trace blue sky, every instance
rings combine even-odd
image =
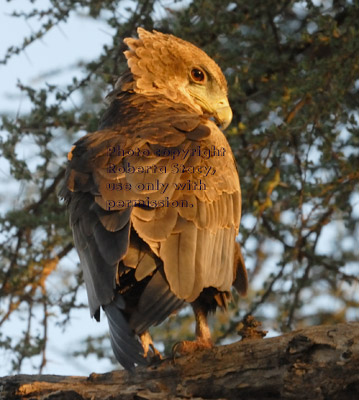
[[[72,75],[74,71],[68,71],[67,67],[81,60],[90,60],[100,53],[103,45],[112,41],[112,34],[109,27],[99,20],[97,21],[84,17],[73,15],[67,22],[55,27],[43,38],[30,45],[22,54],[13,56],[6,66],[0,65],[2,70],[0,107],[1,111],[23,111],[21,101],[18,97],[20,93],[16,86],[18,80],[34,86],[44,85],[46,82],[60,84],[65,84]],[[22,18],[14,18],[9,16],[14,9],[19,11],[19,4],[23,10],[32,9],[26,0],[9,2],[2,1],[0,5],[0,54],[2,58],[9,46],[20,45],[25,37],[36,31],[41,21],[35,18],[26,21]],[[48,75],[49,71],[54,71],[65,68],[65,73],[53,77],[41,78],[44,74]],[[46,8],[47,0],[41,0],[34,3],[39,8]]]
[[[91,20],[84,17],[73,15],[68,21],[55,28],[42,39],[29,46],[25,53],[13,56],[6,65],[0,65],[1,74],[0,113],[7,112],[20,114],[29,110],[29,105],[16,85],[19,79],[22,83],[38,88],[44,86],[46,82],[61,85],[69,84],[75,70],[66,68],[64,73],[51,75],[46,75],[50,71],[55,71],[75,64],[81,60],[90,60],[99,55],[104,44],[113,41],[109,29],[103,22]],[[80,347],[83,338],[90,334],[102,333],[107,331],[107,322],[104,318],[100,324],[90,318],[88,310],[74,311],[72,321],[64,333],[55,323],[55,319],[50,320],[49,344],[47,354],[48,363],[43,372],[53,374],[76,375],[84,375],[94,372],[104,372],[114,368],[107,359],[99,361],[93,357],[86,359],[72,359],[68,357],[68,353]],[[8,2],[1,0],[0,5],[0,58],[2,59],[8,47],[21,44],[24,37],[37,29],[39,25],[39,21],[35,19],[26,21],[22,18],[9,17],[13,10],[29,10],[35,7],[25,0]],[[10,177],[8,165],[4,160],[0,160],[0,189],[1,211],[9,204],[14,202],[21,195],[21,188],[17,185],[13,184]],[[71,274],[77,262],[77,254],[73,251],[61,264],[56,275],[48,283],[50,290],[57,290],[56,281],[66,274]],[[24,328],[24,322],[14,315],[9,322],[2,327],[2,334],[16,337]],[[10,370],[10,355],[0,354],[0,376],[8,374]],[[23,373],[35,373],[40,359],[35,359],[24,364]],[[45,8],[48,1],[40,0],[35,3],[36,8]],[[82,300],[87,303],[84,287],[80,295]],[[76,74],[81,78],[82,71],[78,70]],[[5,307],[6,303],[2,301],[0,308]]]

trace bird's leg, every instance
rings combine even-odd
[[[140,336],[139,334],[141,342],[144,349],[144,358],[150,357],[151,361],[157,361],[162,359],[160,352],[156,349],[153,343],[150,333],[147,331],[143,332]],[[149,353],[150,349],[151,351],[150,355]]]
[[[197,350],[212,348],[213,344],[210,331],[208,324],[207,318],[208,312],[199,302],[193,302],[192,307],[195,315],[196,327],[196,341],[183,341],[175,344],[172,351],[175,356],[176,353],[183,354],[190,353]]]
[[[205,348],[209,348],[214,346],[212,342],[210,329],[208,325],[208,319],[207,321],[208,312],[204,307],[197,303],[193,303],[193,309],[195,314],[196,326],[196,340]]]

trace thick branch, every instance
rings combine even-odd
[[[116,371],[100,375],[94,373],[88,377],[69,377],[45,375],[41,376],[22,375],[0,379],[0,399],[80,399],[122,400],[145,399],[275,399],[355,399],[359,390],[359,323],[350,323],[333,326],[320,326],[308,328],[273,338],[265,339],[247,340],[171,360],[165,360],[159,365],[146,368],[139,368],[133,373],[122,371]]]

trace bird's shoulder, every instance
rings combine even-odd
[[[129,150],[137,148],[145,143],[153,145],[159,144],[163,147],[173,147],[180,146],[186,141],[200,141],[210,137],[212,129],[207,117],[198,113],[192,108],[184,104],[174,102],[162,96],[147,96],[126,92],[122,92],[113,99],[102,117],[98,130],[84,136],[75,143],[68,156],[70,167],[78,167],[87,168],[84,166],[94,167],[93,160],[98,160],[112,148],[119,148]]]

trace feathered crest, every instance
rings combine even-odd
[[[227,83],[218,65],[204,52],[192,44],[169,34],[164,34],[156,31],[148,32],[142,28],[138,28],[137,32],[140,38],[127,38],[123,40],[130,49],[124,52],[128,61],[128,65],[134,79],[135,85],[134,90],[137,92],[144,92],[148,93],[161,91],[165,91],[168,97],[173,99],[178,96],[182,86],[186,85],[188,73],[191,67],[200,66],[211,73],[212,76],[225,91],[227,91]]]

